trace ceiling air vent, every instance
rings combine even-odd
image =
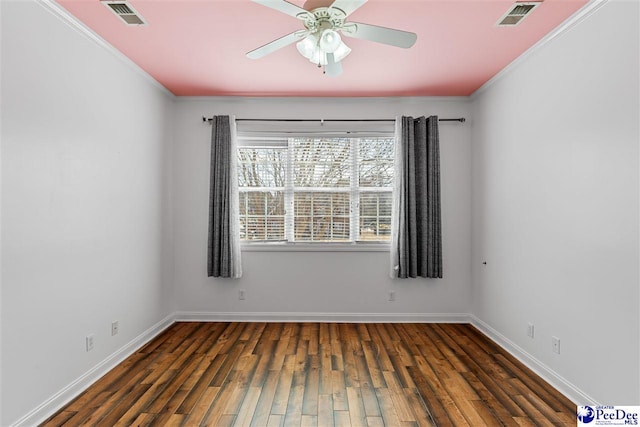
[[[142,17],[127,1],[101,0],[102,3],[110,10],[124,21],[128,25],[147,25],[146,21]]]
[[[516,26],[523,21],[525,17],[529,15],[533,10],[541,4],[541,2],[519,2],[513,4],[506,14],[501,17],[497,22],[497,26],[511,27]]]

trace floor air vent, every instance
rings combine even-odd
[[[535,8],[541,4],[541,2],[519,2],[513,4],[506,14],[501,17],[497,22],[497,26],[510,27],[516,26],[523,21],[525,17],[529,15]]]
[[[137,11],[126,1],[101,0],[102,3],[110,10],[120,18],[128,25],[146,25],[147,23]]]

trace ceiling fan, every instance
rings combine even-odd
[[[406,48],[413,46],[417,38],[415,33],[368,24],[346,21],[347,17],[364,4],[368,0],[335,0],[329,7],[318,7],[311,10],[307,10],[284,0],[252,0],[258,3],[299,19],[303,22],[304,28],[293,32],[247,53],[246,56],[251,59],[259,59],[277,50],[296,42],[299,53],[319,67],[324,67],[326,76],[339,76],[342,72],[341,61],[352,51],[341,39],[339,32],[346,36],[356,38],[368,40],[397,47]]]

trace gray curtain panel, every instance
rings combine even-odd
[[[402,156],[401,163],[402,177],[400,185],[399,227],[397,241],[398,262],[397,273],[399,278],[414,278],[418,277],[435,278],[443,278],[441,222],[440,187],[440,165],[438,119],[436,115],[426,118],[402,117],[401,128],[401,148]]]
[[[208,247],[208,277],[233,277],[233,268],[232,239],[231,232],[232,228],[231,221],[231,160],[232,152],[230,120],[229,116],[214,116],[212,122],[211,151],[210,179],[209,214]]]

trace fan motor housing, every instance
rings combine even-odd
[[[344,24],[346,17],[345,12],[337,8],[321,7],[312,10],[306,13],[300,13],[297,17],[303,21],[305,28],[312,32],[320,31],[326,29],[334,29],[341,28]]]

